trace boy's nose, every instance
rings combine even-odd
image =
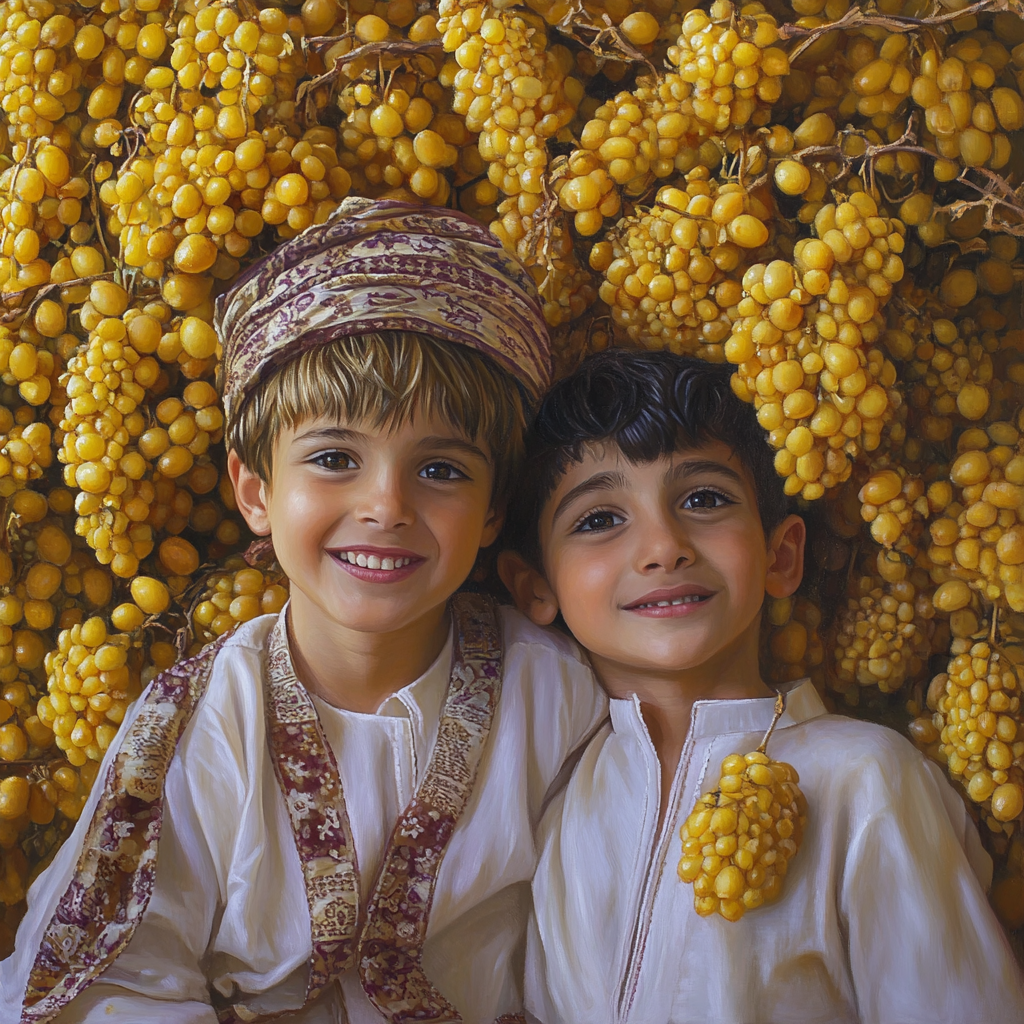
[[[401,482],[396,474],[382,472],[369,481],[365,490],[360,496],[356,510],[356,515],[360,522],[375,525],[383,529],[393,529],[410,525],[414,518],[414,513]]]
[[[659,570],[672,571],[693,562],[695,558],[695,549],[679,523],[663,521],[650,523],[642,533],[643,542],[639,552],[639,567],[641,572],[650,572]]]

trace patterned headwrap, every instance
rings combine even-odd
[[[230,420],[251,388],[272,368],[309,349],[343,337],[388,330],[419,332],[469,346],[491,357],[523,386],[530,400],[537,398],[551,382],[551,345],[535,285],[525,268],[483,226],[458,212],[395,201],[352,198],[344,201],[324,224],[310,227],[251,267],[217,303],[216,325],[223,347],[221,367],[224,408]]]

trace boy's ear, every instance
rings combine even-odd
[[[233,487],[238,508],[252,532],[259,536],[267,536],[272,532],[267,507],[267,486],[260,476],[244,464],[234,450],[229,450],[227,460],[227,471]]]
[[[772,597],[779,598],[791,596],[798,588],[802,580],[804,563],[804,551],[806,539],[806,526],[803,519],[796,515],[789,515],[773,532],[768,549],[768,564],[765,585],[765,590]]]
[[[504,525],[505,517],[505,508],[492,505],[484,524],[483,532],[480,545],[481,548],[487,548],[496,541],[499,536]]]
[[[506,549],[499,554],[497,564],[498,572],[502,581],[511,594],[519,611],[526,615],[535,624],[543,626],[550,625],[558,614],[559,608],[557,600],[545,577],[517,553]]]

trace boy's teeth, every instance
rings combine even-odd
[[[340,557],[351,564],[375,570],[393,571],[410,564],[412,558],[402,557],[387,557],[381,558],[375,555],[366,555],[349,551],[340,553]]]
[[[639,605],[638,608],[661,607],[676,606],[688,603],[695,603],[704,599],[703,595],[690,595],[685,597],[675,598],[670,601],[666,600]]]

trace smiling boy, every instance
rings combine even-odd
[[[399,678],[416,679],[436,659],[449,634],[447,601],[471,573],[479,550],[496,540],[511,467],[517,462],[519,404],[496,372],[480,380],[473,401],[480,410],[466,432],[449,400],[440,410],[421,397],[443,392],[442,373],[481,377],[478,356],[406,333],[340,339],[283,367],[230,425],[228,466],[240,508],[256,534],[273,535],[274,553],[292,581],[288,626],[298,675],[310,690],[349,710],[373,714]],[[390,382],[367,380],[363,386],[345,387],[362,361],[376,367]],[[403,398],[381,404],[380,394],[403,387]],[[346,673],[338,676],[338,649],[346,652]],[[266,439],[278,422],[272,461]],[[273,523],[297,526],[273,531]]]
[[[480,596],[458,593],[481,549],[494,541],[522,450],[524,406],[549,381],[549,342],[532,280],[484,229],[458,214],[399,203],[350,200],[326,224],[309,229],[254,267],[218,305],[230,474],[240,510],[255,532],[268,538],[290,581],[290,602],[279,615],[260,616],[156,679],[126,719],[75,831],[31,890],[14,955],[0,967],[0,1020],[191,1024],[278,1019],[314,1024],[459,1020],[484,1024],[521,1010],[522,949],[535,856],[534,830],[563,762],[606,715],[603,697],[575,646]]]
[[[592,358],[548,394],[536,421],[513,527],[520,554],[503,553],[500,570],[520,606],[539,624],[560,615],[587,652],[610,701],[611,719],[586,749],[565,791],[555,798],[544,819],[527,962],[527,1011],[544,1024],[627,1022],[631,1024],[829,1024],[860,1022],[969,1024],[1024,1019],[1024,995],[1016,965],[983,893],[992,869],[963,806],[940,772],[896,732],[828,714],[809,681],[793,684],[767,753],[797,768],[809,811],[803,839],[777,900],[747,911],[738,921],[697,916],[693,889],[677,877],[681,828],[700,796],[716,788],[723,758],[756,749],[773,717],[775,696],[758,674],[758,637],[764,597],[794,594],[803,572],[804,523],[790,513],[754,411],[731,393],[728,369],[660,353],[607,352]],[[745,884],[757,887],[756,864]]]

